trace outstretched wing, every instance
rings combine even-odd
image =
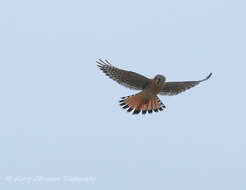
[[[164,88],[163,88],[159,94],[162,95],[176,95],[193,87],[199,84],[199,83],[209,79],[211,77],[212,73],[210,73],[205,79],[197,81],[191,81],[175,82],[168,82],[166,83]]]
[[[113,66],[106,60],[105,61],[105,62],[100,59],[97,61],[95,61],[99,64],[97,66],[110,78],[114,80],[120,84],[131,89],[140,90],[144,89],[148,84],[150,81],[150,79],[144,76],[137,73],[120,69],[117,68]]]

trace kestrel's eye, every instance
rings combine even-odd
[[[159,77],[157,77],[156,76],[155,81],[158,86],[162,81],[163,80]]]

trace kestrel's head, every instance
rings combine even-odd
[[[156,85],[161,86],[165,83],[166,80],[165,76],[161,75],[157,75],[154,77],[154,81]]]

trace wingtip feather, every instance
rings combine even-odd
[[[212,75],[212,71],[206,78],[206,80],[210,78]]]

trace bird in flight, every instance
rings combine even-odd
[[[110,78],[122,85],[131,89],[142,90],[138,93],[130,96],[122,97],[119,102],[123,109],[127,109],[128,113],[129,112],[133,111],[133,114],[138,114],[141,112],[143,114],[161,111],[165,108],[165,106],[158,97],[157,94],[164,95],[176,95],[197,85],[201,82],[208,80],[211,77],[212,73],[211,73],[205,78],[201,80],[195,81],[170,82],[166,82],[165,76],[158,74],[152,80],[146,77],[137,73],[120,69],[113,66],[106,60],[104,61],[100,59],[96,61],[98,64],[97,66]]]

